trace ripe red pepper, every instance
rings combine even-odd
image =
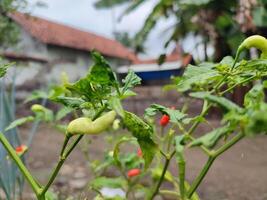
[[[169,123],[170,117],[168,115],[164,114],[161,118],[160,120],[160,124],[161,126],[165,126]]]
[[[137,176],[141,173],[141,170],[137,168],[129,170],[127,174],[129,178]]]
[[[141,148],[138,148],[137,152],[137,156],[141,158],[143,157],[143,154]]]
[[[15,148],[16,153],[20,156],[26,152],[28,148],[26,145],[21,145]]]

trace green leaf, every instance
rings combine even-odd
[[[134,92],[130,90],[125,91],[122,95],[121,93],[120,99],[122,100],[125,99],[129,97],[135,96],[138,95]]]
[[[255,110],[248,109],[248,119],[249,119],[247,124],[244,125],[246,125],[245,130],[246,135],[251,136],[259,134],[267,134],[267,114],[266,116],[267,110],[267,104],[263,103],[260,106],[260,107]]]
[[[180,121],[186,117],[186,114],[183,113],[178,110],[176,110],[162,106],[158,104],[152,104],[150,107],[145,110],[145,115],[151,117],[155,115],[156,115],[157,112],[161,112],[162,114],[166,114],[170,117],[170,121],[174,123],[176,123]]]
[[[134,137],[136,137],[142,151],[145,162],[145,168],[149,168],[148,167],[151,163],[158,149],[158,148],[157,144],[153,141],[152,137],[153,133],[152,127],[150,126],[146,123],[140,118],[134,114],[129,112],[125,111],[125,116],[123,121],[126,128],[132,133]]]
[[[208,148],[211,148],[215,146],[220,139],[231,131],[233,129],[228,126],[224,126],[224,127],[217,128],[201,137],[198,138],[193,141],[189,144],[190,147],[199,146],[203,145],[204,146]]]
[[[186,5],[190,5],[197,6],[205,5],[211,2],[213,0],[180,0],[180,4]]]
[[[102,103],[103,100],[108,99],[111,95],[114,89],[119,90],[119,84],[116,78],[116,76],[109,65],[105,60],[99,53],[93,51],[92,56],[94,62],[93,66],[90,67],[89,72],[84,78],[82,78],[73,84],[68,84],[65,86],[67,90],[71,91],[73,95],[78,95],[84,100],[87,102],[91,102],[95,104],[100,103]]]
[[[127,186],[126,180],[125,180],[121,177],[115,177],[117,178],[113,177],[111,178],[105,177],[99,177],[97,178],[93,180],[92,180],[90,184],[92,188],[96,189],[100,189],[104,187],[113,188],[125,188],[126,184]]]
[[[122,89],[122,94],[123,94],[130,90],[131,89],[135,86],[141,84],[141,78],[136,75],[133,70],[129,70],[129,71],[125,79],[124,79],[121,81],[125,84],[124,85]]]
[[[65,117],[66,116],[73,111],[72,109],[67,107],[64,107],[62,108],[56,113],[55,120],[58,121]]]
[[[196,92],[194,93],[190,93],[190,96],[196,98],[204,99],[210,101],[208,102],[214,103],[218,105],[224,109],[225,111],[229,111],[234,110],[240,113],[244,110],[236,104],[229,100],[223,97],[216,96],[212,95],[208,92]]]
[[[175,146],[176,154],[176,158],[178,162],[184,161],[184,155],[183,157],[184,149],[184,145],[185,135],[178,135],[180,136],[176,136],[175,139]]]
[[[121,15],[119,18],[119,20],[125,16],[126,15],[130,13],[140,6],[141,4],[145,2],[145,0],[134,0],[136,1],[132,1],[132,2]]]
[[[10,66],[14,64],[15,63],[9,63],[7,64],[0,64],[0,79],[2,77],[6,74],[7,70]]]
[[[36,115],[37,118],[40,119],[44,120],[46,122],[52,122],[54,120],[54,116],[53,111],[49,109],[42,106],[43,108],[43,109],[36,111],[32,110]]]
[[[59,198],[57,194],[50,190],[46,192],[45,196],[45,200],[58,200]]]
[[[123,119],[124,115],[124,110],[121,104],[121,103],[120,99],[114,96],[109,99],[109,104],[114,111],[115,109],[116,113],[118,113]]]
[[[92,51],[92,57],[95,63],[90,69],[90,82],[94,84],[111,85],[115,85],[117,84],[116,77],[110,66],[104,58],[100,53],[94,51],[93,53]]]
[[[183,75],[183,76],[178,79],[177,80],[177,90],[181,92],[184,92],[191,89],[195,86],[200,87],[200,86],[204,86],[210,84],[211,81],[215,80],[219,77],[221,76],[215,69],[216,65],[211,63],[202,63],[202,64],[198,66],[188,65]]]
[[[166,54],[161,54],[158,59],[157,61],[158,65],[161,65],[165,62],[166,58]]]
[[[39,90],[35,90],[37,91],[32,92],[30,96],[26,98],[27,99],[23,102],[27,103],[34,100],[41,99],[46,99],[48,98],[48,94],[46,92]]]
[[[73,108],[79,108],[83,103],[84,105],[85,101],[83,99],[75,97],[69,97],[59,96],[50,100],[52,100],[52,101],[60,103],[68,107]]]
[[[130,0],[107,0],[109,1],[105,0],[99,0],[95,2],[94,5],[95,7],[99,9],[100,8],[109,8],[114,6],[119,5],[123,3],[127,3],[132,1]]]
[[[169,2],[165,0],[160,0],[154,7],[152,11],[146,19],[144,24],[140,31],[136,34],[135,38],[135,42],[137,47],[137,50],[147,38],[151,30],[155,27],[157,23],[164,13],[166,7],[165,6],[166,2],[167,3]]]
[[[244,102],[244,106],[247,108],[254,107],[258,107],[259,109],[260,103],[264,102],[264,99],[265,97],[263,89],[264,89],[263,85],[259,84],[258,84],[254,86],[250,89],[250,91],[245,95]]]
[[[32,116],[27,116],[29,117],[24,117],[16,120],[11,123],[5,130],[6,131],[8,131],[16,127],[24,124],[28,122],[34,121],[35,118]]]
[[[113,155],[114,160],[117,165],[117,166],[122,167],[122,165],[119,159],[120,145],[126,142],[128,142],[136,139],[134,138],[122,137],[116,144],[114,148]]]

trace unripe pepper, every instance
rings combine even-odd
[[[132,169],[128,171],[127,175],[129,178],[137,176],[141,173],[141,170],[137,168],[133,169]]]
[[[80,134],[88,134],[93,135],[98,134],[104,131],[111,126],[116,117],[116,113],[115,111],[111,111],[107,113],[93,121],[89,118],[84,117],[78,118],[70,122],[68,126],[67,127],[67,133],[71,135]]]
[[[267,39],[265,37],[258,35],[254,35],[247,38],[243,41],[239,47],[237,52],[237,56],[239,56],[239,55],[244,49],[248,49],[254,47],[260,50],[261,52],[261,58],[263,59],[267,59]]]
[[[160,121],[160,125],[164,127],[165,126],[169,123],[170,117],[168,115],[165,114],[161,117]]]
[[[37,104],[35,104],[31,106],[31,110],[36,113],[37,112],[45,112],[46,108],[44,106]]]

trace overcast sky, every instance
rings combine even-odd
[[[71,0],[42,0],[42,2],[46,3],[48,7],[40,7],[32,6],[39,0],[28,0],[30,5],[28,9],[33,15],[38,16],[54,21],[58,22],[85,30],[93,32],[103,36],[111,38],[113,37],[112,33],[114,29],[118,31],[127,31],[132,35],[136,33],[141,28],[143,23],[145,19],[152,9],[154,4],[158,0],[152,0],[148,1],[141,7],[139,9],[123,18],[122,22],[116,22],[114,27],[114,16],[117,18],[122,12],[125,8],[126,5],[114,8],[113,10],[99,10],[95,9],[93,5],[96,0],[79,0],[75,1]],[[146,57],[153,57],[157,56],[166,51],[163,47],[164,43],[168,37],[168,33],[164,32],[164,30],[174,23],[171,19],[160,21],[156,28],[150,35],[148,40],[145,45],[147,48],[147,53]],[[166,50],[170,51],[173,46]]]

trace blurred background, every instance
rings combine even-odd
[[[16,117],[26,115],[30,104],[23,103],[27,98],[36,96],[41,97],[43,103],[50,103],[45,100],[47,88],[52,84],[59,82],[62,72],[66,73],[70,81],[74,82],[86,74],[91,63],[90,52],[95,50],[101,53],[111,65],[121,79],[125,77],[126,73],[131,69],[142,78],[142,85],[135,90],[139,95],[126,101],[124,107],[141,115],[146,107],[153,103],[158,103],[166,106],[181,105],[185,100],[174,91],[162,92],[162,87],[170,82],[171,77],[181,75],[185,67],[190,64],[195,65],[201,62],[218,62],[225,56],[229,55],[234,56],[239,44],[249,35],[256,34],[267,36],[267,0],[112,0],[81,0],[77,1],[67,0],[0,0],[0,55],[2,63],[14,62],[2,84],[2,95],[6,90],[7,96],[12,99],[6,101],[7,106],[11,101],[14,109],[9,110],[11,116],[6,123]],[[232,151],[228,152],[215,165],[207,179],[201,187],[200,193],[204,200],[242,200],[262,200],[267,199],[267,176],[266,172],[267,158],[259,152],[266,150],[266,140],[260,137],[252,141],[244,141]],[[56,130],[42,126],[38,128],[38,123],[30,127],[23,127],[21,133],[23,140],[30,130],[32,140],[34,135],[34,142],[29,153],[29,166],[42,180],[46,180],[48,173],[57,157],[59,144],[61,144],[62,137]],[[80,157],[80,150],[76,150],[63,170],[55,185],[56,190],[68,192],[73,191],[77,195],[85,188],[90,174],[86,168],[86,159]],[[189,159],[190,167],[192,174],[188,175],[189,180],[195,176],[204,162],[199,152],[193,152],[193,156]],[[101,138],[95,138],[94,144],[100,148],[91,148],[95,157],[101,157],[103,152],[101,145]],[[242,103],[243,95],[247,88],[239,88],[232,96],[237,103]],[[200,102],[192,102],[190,109],[193,114],[199,112]],[[242,57],[257,57],[258,52],[253,49]],[[3,119],[6,113],[5,105],[1,103],[0,112]],[[19,133],[15,132],[12,140],[19,141]],[[26,194],[25,199],[31,199],[30,189]],[[214,176],[219,176],[222,181],[218,184]],[[212,120],[215,127],[218,122],[215,116]],[[1,174],[0,183],[7,179]],[[42,90],[32,95],[32,90]],[[0,198],[6,193],[0,190]],[[36,129],[40,134],[35,135]],[[256,168],[252,173],[251,168]],[[1,125],[0,129],[6,126]]]

